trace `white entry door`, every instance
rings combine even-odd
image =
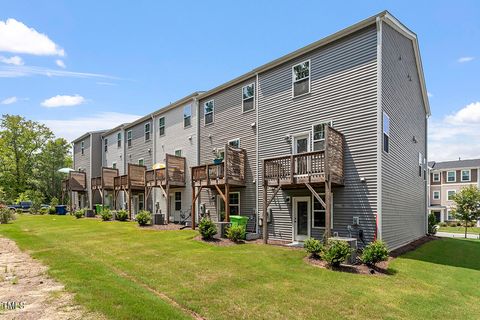
[[[310,197],[293,197],[293,217],[294,241],[303,241],[310,237],[310,226],[311,208]]]

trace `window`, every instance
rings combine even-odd
[[[144,194],[140,193],[142,194],[139,194],[138,199],[139,199],[138,204],[139,202],[139,211],[141,211],[145,209],[144,202],[145,198],[144,200]]]
[[[310,92],[310,60],[307,60],[292,67],[292,75],[293,85],[292,83],[293,91],[293,97],[297,97],[306,94]]]
[[[332,121],[328,121],[328,122],[319,123],[312,126],[313,148],[314,151],[323,150],[325,146],[325,128],[327,125],[332,126]]]
[[[456,182],[456,172],[454,171],[448,171],[447,174],[447,182]]]
[[[175,192],[175,202],[174,200],[175,211],[180,211],[181,209],[182,200],[181,195],[182,195],[181,192]]]
[[[145,139],[145,141],[149,141],[150,139],[150,133],[151,125],[150,123],[146,123],[144,127]]]
[[[112,163],[112,168],[115,169],[116,169],[117,165],[117,163],[115,162]]]
[[[131,130],[127,132],[127,146],[130,147],[132,146],[132,132]]]
[[[144,165],[144,159],[143,158],[138,160],[138,164],[142,166]]]
[[[243,112],[246,112],[254,109],[255,107],[254,103],[255,89],[255,84],[253,83],[251,84],[243,87],[242,90],[242,104]]]
[[[161,117],[160,119],[159,117],[159,135],[161,136],[165,135],[165,117]]]
[[[107,152],[108,150],[108,139],[105,138],[104,141],[104,151]]]
[[[204,103],[204,118],[205,126],[214,122],[214,100],[211,100]]]
[[[449,209],[448,211],[447,209],[447,220],[452,221],[452,220],[456,220],[454,214],[453,215],[453,210]]]
[[[228,141],[228,145],[234,148],[240,148],[240,139],[238,138],[236,139],[230,140]]]
[[[433,191],[433,199],[436,200],[440,200],[440,191]]]
[[[453,197],[456,193],[456,191],[454,190],[448,190],[447,193],[447,200],[449,201],[453,201]]]
[[[313,216],[312,223],[312,227],[315,228],[325,228],[325,216],[326,214],[325,209],[321,204],[316,198],[317,197],[312,196],[312,203],[313,207],[312,212]],[[331,225],[333,228],[333,200],[331,203]],[[321,193],[319,194],[322,200],[325,201],[325,193]]]
[[[471,171],[469,170],[462,170],[461,173],[461,181],[463,182],[467,182],[471,180]]]
[[[189,127],[191,124],[191,105],[188,105],[184,107],[183,111],[184,127]]]
[[[423,157],[422,153],[419,153],[418,163],[419,169],[419,176],[422,177],[423,169]]]
[[[84,141],[81,141],[81,154],[84,155]]]
[[[440,180],[440,173],[436,172],[434,173],[433,174],[433,182],[439,182]]]
[[[239,215],[240,213],[240,192],[230,192],[228,198],[229,201],[230,215]],[[225,212],[225,205],[223,199],[220,197],[218,197],[219,201],[218,205],[219,209],[219,213]]]
[[[117,147],[119,148],[121,147],[122,139],[122,134],[120,131],[117,135]]]
[[[176,156],[181,157],[182,155],[182,150],[180,149],[178,149],[174,151],[175,155]]]
[[[384,152],[388,153],[389,151],[389,133],[390,119],[388,115],[384,112],[383,113],[383,148]]]

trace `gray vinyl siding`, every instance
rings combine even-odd
[[[242,102],[242,87],[256,81],[254,77],[207,97],[202,98],[199,102],[200,114],[200,164],[213,163],[214,156],[212,150],[215,148],[221,148],[225,146],[229,140],[240,138],[240,147],[246,149],[246,187],[240,188],[231,188],[230,192],[240,191],[240,215],[247,215],[251,217],[248,227],[249,231],[254,231],[255,226],[256,202],[256,186],[254,181],[256,176],[256,127],[251,124],[256,122],[256,109],[243,113]],[[205,203],[213,219],[218,221],[216,191],[207,189],[202,193],[200,203]],[[215,104],[214,111],[214,124],[204,125],[204,103],[210,100],[214,100]]]
[[[92,133],[91,136],[91,177],[97,177],[101,175],[102,161],[102,137],[101,133]],[[102,202],[100,194],[97,191],[93,194],[90,188],[90,179],[87,179],[87,183],[89,187],[89,192],[92,206],[96,204],[101,204]]]
[[[352,224],[353,216],[358,216],[367,241],[372,241],[375,231],[375,219],[377,200],[377,141],[377,77],[377,39],[376,28],[372,26],[351,35],[259,75],[259,118],[258,122],[259,140],[259,168],[262,169],[262,159],[290,154],[293,146],[286,138],[287,134],[295,134],[311,130],[313,124],[332,119],[334,127],[344,134],[346,142],[345,155],[345,187],[333,187],[333,231],[338,232],[340,236],[348,236],[347,226]],[[299,195],[310,196],[308,189],[292,191],[280,191],[270,206],[272,210],[272,221],[268,227],[270,239],[292,240],[293,218],[292,206],[293,198],[288,204],[287,197]],[[311,89],[308,95],[292,99],[292,66],[307,59],[311,59]],[[261,172],[259,172],[259,208],[263,208]],[[320,229],[313,230],[312,236],[320,238],[323,233]],[[360,182],[360,178],[365,178],[367,182]]]
[[[426,151],[426,114],[421,92],[421,85],[419,80],[412,41],[384,23],[382,33],[382,108],[390,117],[390,149],[388,154],[382,152],[382,237],[391,250],[423,236],[426,232],[425,222],[426,214],[426,181],[418,174],[418,155],[420,151],[425,157]],[[414,136],[418,143],[412,142]]]
[[[108,167],[112,167],[114,162],[116,163],[116,167],[119,171],[119,175],[125,174],[124,167],[124,162],[123,158],[125,141],[124,140],[124,133],[121,129],[103,137],[104,139],[108,139],[107,152],[104,151],[104,143],[102,146],[102,151],[104,155],[103,162],[103,166]],[[122,136],[122,142],[120,147],[118,147],[117,140],[117,135],[119,132]]]
[[[155,149],[156,155],[156,162],[165,163],[166,154],[175,155],[175,150],[180,149],[182,152],[182,156],[186,158],[186,186],[182,188],[172,188],[169,195],[174,196],[176,192],[182,192],[182,198],[181,211],[191,210],[192,198],[190,167],[196,165],[197,155],[197,147],[196,143],[197,139],[197,126],[196,107],[192,99],[192,101],[172,109],[155,117],[155,125],[156,145]],[[161,211],[166,213],[166,199],[158,188],[155,191],[155,201],[159,203]],[[191,105],[192,114],[191,119],[191,125],[184,128],[183,115],[184,106]],[[158,123],[160,117],[165,117],[165,134],[160,137]],[[179,212],[175,213],[172,210],[172,214],[179,214]]]
[[[125,128],[125,140],[124,142],[126,150],[126,164],[130,163],[134,164],[138,164],[139,159],[144,159],[144,165],[151,169],[153,162],[153,128],[152,119],[150,118],[147,120],[137,124],[130,127]],[[144,127],[146,123],[151,123],[150,136],[150,140],[146,141],[145,142]],[[132,142],[131,147],[128,147],[126,138],[127,136],[127,132],[131,130],[132,132]]]

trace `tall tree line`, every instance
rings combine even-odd
[[[41,194],[43,202],[48,203],[53,197],[61,198],[61,181],[64,175],[58,172],[59,168],[71,166],[72,162],[69,143],[64,138],[55,138],[51,130],[44,125],[17,115],[3,115],[0,121],[0,201],[12,203],[17,199],[33,192]]]

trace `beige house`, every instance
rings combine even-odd
[[[472,159],[470,160],[463,160],[440,162],[429,162],[430,171],[428,188],[429,190],[429,213],[434,213],[438,222],[453,221],[456,219],[452,216],[452,210],[455,205],[451,197],[463,188],[470,185],[480,186],[480,159]]]

